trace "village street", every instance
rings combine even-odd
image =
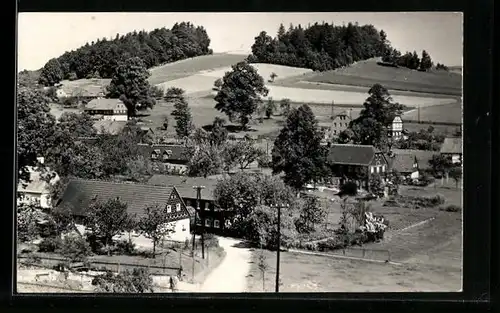
[[[239,243],[239,240],[219,237],[219,244],[226,251],[226,255],[224,259],[217,268],[214,269],[207,277],[204,283],[201,285],[200,292],[245,292],[246,288],[246,276],[249,274],[251,254],[250,249],[235,247],[234,245]]]

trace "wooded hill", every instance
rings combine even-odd
[[[205,29],[201,26],[195,26],[188,21],[174,24],[172,29],[162,28],[149,32],[143,31],[136,31],[122,35],[117,34],[114,40],[109,40],[105,38],[89,43],[75,50],[68,52],[57,58],[50,60],[42,70],[39,83],[47,87],[65,79],[74,80],[84,78],[111,78],[117,65],[121,62],[132,57],[140,57],[148,68],[163,64],[197,56],[211,54],[213,50],[209,49],[210,39]]]

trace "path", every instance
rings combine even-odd
[[[205,281],[200,288],[200,292],[246,292],[246,277],[250,270],[251,251],[247,248],[234,247],[234,245],[240,243],[240,240],[219,237],[219,244],[223,247],[226,252],[226,256],[217,268],[214,269],[207,277]]]

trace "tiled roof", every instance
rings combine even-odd
[[[117,99],[99,98],[98,99],[94,99],[92,100],[86,105],[85,110],[121,110],[125,108],[126,108],[124,104],[121,100]]]
[[[154,145],[142,144],[138,144],[139,149],[140,153],[144,156],[144,158],[150,159],[153,152],[156,152],[158,160],[163,160],[163,153],[165,152],[169,153],[169,157],[168,157],[167,161],[179,161],[186,162],[189,160],[187,154],[187,150],[185,145],[174,145],[162,144]]]
[[[445,138],[445,139],[441,147],[440,153],[444,153],[457,154],[462,154],[462,138]]]
[[[103,120],[99,120],[94,122],[94,127],[97,131],[98,134],[102,134],[105,132],[115,135],[119,133],[123,130],[127,123],[127,121],[121,121]]]
[[[166,205],[175,187],[155,186],[131,183],[123,183],[104,181],[92,180],[74,179],[68,184],[60,202],[58,206],[69,206],[75,215],[84,216],[86,210],[94,199],[103,202],[113,199],[118,199],[122,202],[127,204],[127,211],[131,214],[137,214],[137,217],[141,217],[144,213],[144,209],[149,206],[159,205],[161,206]],[[185,218],[184,216],[177,219]]]
[[[151,185],[162,186],[175,186],[180,194],[182,198],[187,198],[196,199],[196,191],[192,186],[205,186],[201,193],[201,199],[211,201],[215,199],[213,193],[217,184],[218,180],[214,179],[207,179],[199,177],[192,177],[169,175],[153,175],[147,183]]]
[[[408,154],[412,155],[416,158],[418,165],[419,169],[422,170],[429,169],[430,167],[429,160],[431,160],[434,155],[439,154],[438,152],[425,150],[402,149],[401,149],[392,149],[393,154]]]
[[[362,165],[366,166],[370,164],[375,156],[376,152],[375,147],[368,145],[341,144],[333,144],[330,148],[328,154],[327,161],[331,164],[356,165]]]

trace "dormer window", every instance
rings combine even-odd
[[[167,208],[167,213],[171,213],[172,207],[171,209],[171,205],[167,205],[166,210]]]

